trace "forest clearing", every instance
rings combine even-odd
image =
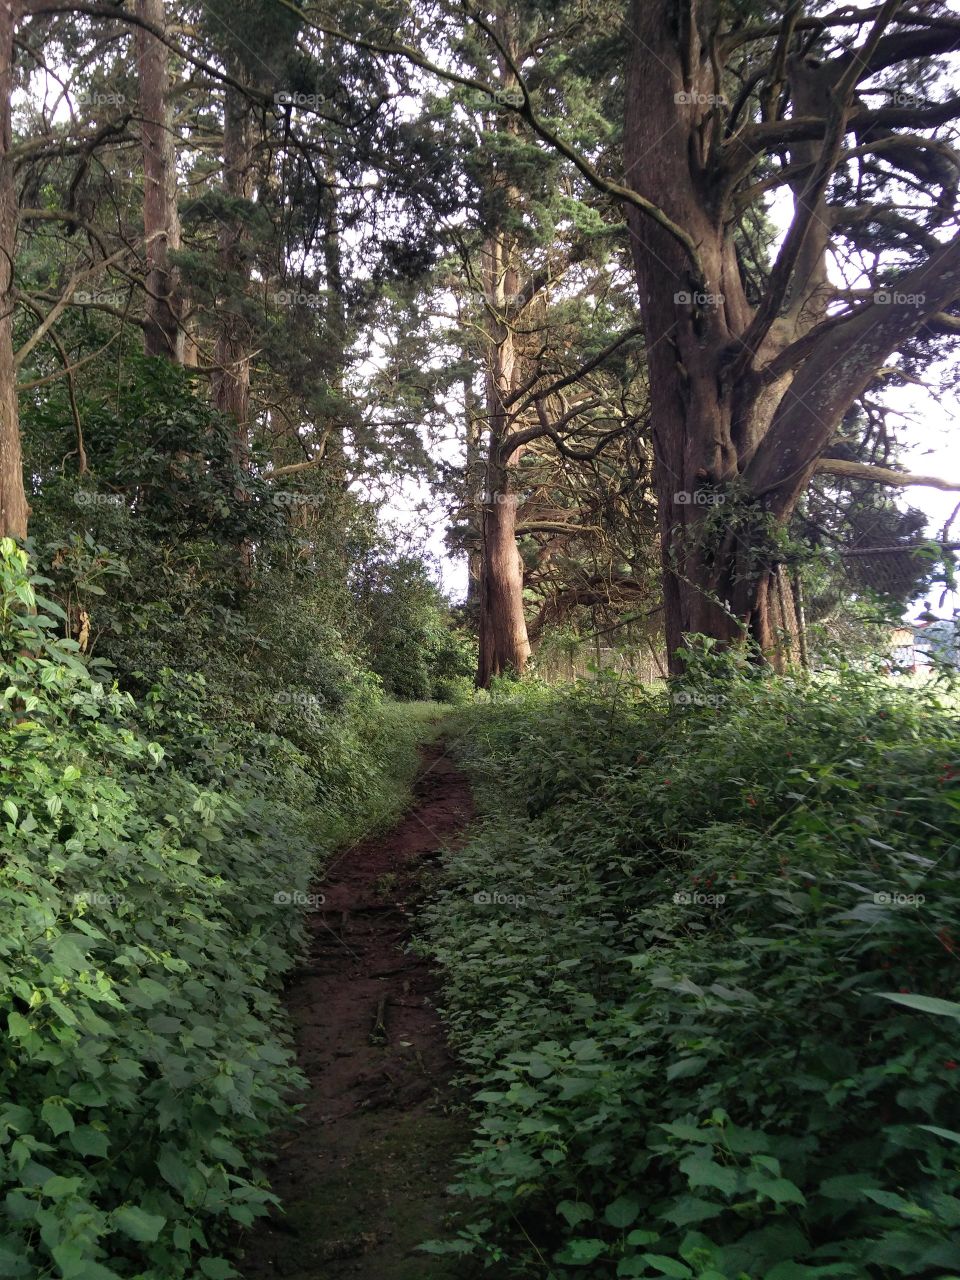
[[[0,0],[0,1280],[957,1280],[960,1275],[960,458],[956,438],[960,304],[960,15],[947,0],[782,0],[346,0]]]

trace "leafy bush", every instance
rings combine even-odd
[[[445,598],[430,580],[423,562],[409,557],[391,558],[373,555],[354,572],[353,593],[362,621],[366,662],[381,679],[386,693],[401,699],[456,701],[464,699],[465,683],[472,678],[476,664],[475,642],[456,626]]]
[[[705,1280],[798,1280],[802,1277],[944,1277],[960,1268],[960,1187],[956,978],[960,927],[960,743],[952,696],[846,670],[809,685],[761,676],[704,654],[687,681],[657,695],[610,680],[561,692],[525,688],[475,713],[466,758],[490,815],[468,847],[450,860],[425,943],[446,967],[445,1015],[477,1095],[478,1135],[460,1182],[480,1211],[452,1240],[431,1247],[506,1259],[512,1274],[542,1277],[701,1277]]]
[[[291,1109],[284,1097],[298,1082],[278,995],[303,940],[303,903],[318,857],[346,827],[360,823],[361,810],[382,816],[397,798],[377,777],[385,765],[406,767],[413,756],[411,728],[379,722],[372,708],[363,723],[337,720],[351,747],[338,749],[331,773],[304,748],[336,732],[329,724],[300,746],[289,738],[228,720],[237,713],[199,677],[166,671],[139,704],[111,683],[107,668],[80,660],[77,641],[57,638],[59,607],[35,593],[45,580],[30,576],[27,556],[9,538],[0,543],[0,766],[3,772],[0,958],[0,1175],[7,1219],[0,1231],[0,1277],[75,1280],[215,1280],[235,1274],[220,1250],[230,1229],[248,1225],[273,1200],[256,1161]],[[348,797],[314,819],[315,798],[336,782],[346,751],[367,754],[363,804]]]

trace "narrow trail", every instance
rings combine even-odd
[[[417,1244],[440,1233],[451,1202],[445,1191],[455,1155],[469,1137],[449,1108],[452,1063],[433,1002],[436,984],[427,962],[403,950],[413,931],[413,916],[424,893],[423,877],[442,850],[462,832],[473,814],[468,782],[445,756],[442,743],[423,748],[411,808],[393,830],[337,854],[317,888],[326,897],[322,908],[311,914],[310,960],[289,990],[287,1002],[296,1030],[300,1066],[310,1082],[295,1134],[281,1147],[269,1175],[286,1212],[273,1215],[246,1240],[241,1270],[246,1280],[287,1277],[293,1280],[444,1280],[457,1274],[452,1261],[415,1252]]]

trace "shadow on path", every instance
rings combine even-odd
[[[434,1257],[414,1251],[423,1240],[444,1234],[444,1218],[453,1204],[445,1189],[452,1176],[454,1157],[470,1140],[463,1121],[453,1114],[449,1081],[452,1063],[433,1001],[436,984],[427,962],[402,950],[410,938],[425,870],[463,832],[473,812],[467,780],[445,756],[442,742],[425,747],[411,807],[393,830],[336,854],[317,890],[325,895],[323,908],[311,914],[311,957],[288,991],[287,1004],[296,1029],[300,1067],[310,1081],[296,1130],[280,1149],[269,1173],[287,1213],[271,1215],[243,1243],[245,1280],[288,1277],[292,1280],[441,1280],[466,1274],[464,1258]]]

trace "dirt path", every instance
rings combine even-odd
[[[293,1280],[440,1280],[457,1274],[455,1261],[414,1252],[416,1244],[441,1233],[451,1202],[444,1189],[451,1177],[453,1157],[469,1138],[450,1109],[450,1059],[433,1002],[435,982],[425,961],[404,952],[427,868],[464,828],[473,812],[467,782],[444,755],[442,746],[425,747],[411,809],[394,830],[338,854],[317,889],[326,896],[323,908],[312,915],[311,963],[289,990],[288,1006],[297,1029],[300,1066],[310,1081],[298,1127],[270,1169],[273,1186],[286,1208],[286,1217],[273,1216],[247,1239],[242,1270],[246,1280],[287,1277]]]

